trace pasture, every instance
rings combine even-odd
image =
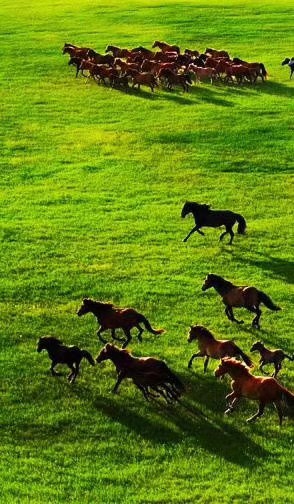
[[[293,190],[293,82],[289,80],[289,68],[280,66],[283,59],[294,55],[293,6],[290,0],[255,2],[251,0],[210,1],[154,0],[92,2],[2,0],[1,7],[1,177],[0,418],[1,433],[0,460],[1,503],[217,503],[293,503],[293,421],[287,419],[280,429],[273,407],[253,425],[244,421],[258,409],[255,402],[243,400],[235,414],[223,416],[230,380],[218,381],[213,373],[218,361],[211,361],[204,376],[202,359],[195,359],[191,370],[187,362],[196,351],[196,343],[187,344],[189,325],[203,324],[219,339],[233,339],[246,353],[258,338],[267,346],[293,354]],[[193,86],[189,92],[143,89],[127,93],[78,78],[61,49],[65,42],[88,46],[103,53],[108,44],[131,48],[140,45],[150,48],[154,40],[165,40],[184,49],[218,48],[244,60],[263,62],[269,74],[267,82],[241,86],[204,83]],[[133,307],[145,315],[153,326],[166,329],[160,336],[144,332],[142,344],[134,337],[129,347],[134,355],[162,358],[187,386],[181,404],[166,405],[162,399],[148,403],[130,381],[123,382],[117,395],[110,394],[117,374],[109,361],[91,367],[84,359],[77,382],[69,384],[65,376],[51,377],[48,354],[35,351],[40,336],[51,335],[87,350],[95,357],[103,347],[96,337],[97,323],[91,314],[78,318],[76,313],[84,297],[113,302],[121,307]],[[275,313],[263,307],[261,330],[251,328],[252,315],[241,308],[235,314],[246,321],[241,327],[228,321],[220,298],[214,290],[200,291],[206,274],[215,273],[238,285],[253,285],[267,293],[283,310]],[[210,204],[213,209],[230,209],[245,216],[248,226],[246,235],[236,235],[232,245],[219,241],[220,229],[204,228],[205,237],[196,233],[184,244],[183,239],[195,224],[191,216],[181,220],[181,209],[186,200]],[[285,361],[278,381],[294,391],[294,362]],[[250,354],[256,365],[259,356]]]

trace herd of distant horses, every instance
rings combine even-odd
[[[53,377],[59,374],[55,369],[58,363],[65,364],[71,369],[67,379],[72,384],[78,375],[81,361],[84,357],[92,366],[106,360],[112,360],[118,377],[112,392],[117,393],[120,383],[128,377],[148,400],[162,397],[167,403],[179,401],[186,387],[164,361],[153,357],[134,357],[126,348],[132,339],[131,330],[137,329],[136,337],[140,343],[144,329],[155,335],[161,335],[165,330],[153,328],[148,319],[144,315],[133,308],[120,308],[111,303],[85,298],[76,314],[81,317],[90,313],[94,315],[99,325],[97,336],[104,346],[95,360],[89,352],[78,347],[64,345],[62,341],[52,336],[44,336],[39,339],[37,351],[47,350],[51,363],[50,370]],[[258,412],[246,421],[251,422],[262,416],[266,405],[270,403],[275,404],[281,426],[284,415],[292,416],[294,409],[294,394],[280,384],[276,378],[282,367],[282,362],[286,359],[293,361],[294,357],[286,353],[281,349],[269,349],[260,341],[255,342],[249,351],[260,353],[259,368],[264,375],[268,374],[264,369],[265,365],[271,364],[275,367],[272,376],[255,376],[250,372],[253,365],[251,358],[233,341],[216,339],[208,329],[202,326],[196,325],[190,327],[188,342],[198,341],[198,352],[192,355],[188,363],[190,369],[195,358],[204,357],[204,372],[207,371],[209,359],[220,359],[220,363],[215,372],[216,378],[228,374],[232,379],[232,392],[226,396],[226,414],[232,413],[242,397],[259,401]],[[268,295],[253,286],[238,286],[216,274],[207,274],[202,287],[202,292],[212,288],[220,295],[225,306],[225,314],[230,321],[241,325],[245,322],[234,317],[233,309],[242,307],[253,313],[252,328],[260,330],[261,303],[274,312],[281,309]],[[238,234],[245,234],[246,219],[240,214],[227,210],[211,210],[209,205],[204,205],[194,202],[185,202],[181,213],[182,219],[191,212],[195,220],[195,226],[183,241],[185,241],[196,231],[202,235],[201,227],[216,227],[225,226],[225,230],[220,237],[220,241],[229,233],[231,245],[234,237],[233,226],[238,221]],[[110,330],[111,339],[119,343],[121,347],[109,342],[101,335]],[[119,330],[123,332],[123,336],[116,334]]]
[[[62,52],[69,55],[68,65],[76,67],[76,77],[80,74],[97,82],[109,85],[114,88],[128,90],[130,85],[139,89],[141,85],[149,87],[152,91],[160,85],[170,91],[179,86],[186,92],[192,84],[207,80],[212,83],[219,82],[235,84],[255,84],[258,78],[264,81],[268,75],[263,63],[245,61],[236,57],[232,59],[227,51],[208,48],[202,53],[197,50],[186,49],[182,54],[179,46],[159,41],[155,41],[150,49],[140,46],[130,49],[122,48],[110,45],[106,47],[106,54],[97,53],[94,49],[87,47],[82,47],[69,43],[65,43]]]
[[[79,74],[98,83],[127,91],[131,87],[140,89],[141,85],[149,87],[153,93],[155,88],[161,86],[169,91],[179,87],[188,92],[193,83],[199,83],[203,81],[210,81],[211,83],[222,82],[228,84],[255,84],[258,78],[264,82],[268,75],[263,62],[249,62],[236,57],[232,58],[227,51],[208,48],[202,54],[199,50],[185,49],[182,54],[178,45],[171,45],[162,41],[155,41],[150,49],[140,46],[130,49],[110,45],[106,47],[106,54],[101,54],[88,47],[82,47],[69,43],[65,43],[62,52],[69,55],[68,65],[76,68],[76,78]],[[285,58],[281,64],[290,66],[290,80],[294,71],[294,58]]]

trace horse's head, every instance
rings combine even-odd
[[[282,66],[285,65],[289,64],[290,60],[290,58],[285,58],[281,64]]]
[[[199,325],[194,325],[196,326],[190,326],[190,329],[188,337],[188,341],[189,343],[195,340],[204,339],[214,340],[214,338],[210,331],[203,326]]]
[[[39,352],[40,353],[43,349],[47,350],[50,348],[55,347],[62,344],[62,341],[55,337],[51,336],[46,336],[39,338],[39,339],[37,347],[37,352]]]
[[[250,352],[259,351],[265,348],[264,347],[264,346],[262,342],[258,341],[254,343],[250,349]]]
[[[81,306],[77,312],[77,314],[79,317],[84,315],[90,312],[91,312],[91,310],[93,302],[92,300],[88,298],[84,298]]]
[[[218,367],[215,371],[214,373],[215,377],[220,378],[224,376],[229,371],[228,366],[227,358],[223,358],[220,363]]]
[[[112,359],[113,354],[117,351],[115,350],[120,350],[119,348],[114,345],[110,343],[107,343],[102,349],[96,358],[96,362],[99,363],[105,360]]]
[[[181,217],[184,218],[185,218],[185,216],[191,212],[191,202],[187,201],[186,201],[182,209],[181,213]]]
[[[152,44],[152,48],[158,47],[158,45],[159,41],[154,41],[153,46]]]
[[[107,46],[105,50],[105,53],[112,51],[112,46]]]
[[[204,282],[202,286],[202,291],[203,291],[207,290],[215,285],[215,275],[211,274],[208,274],[206,277]]]

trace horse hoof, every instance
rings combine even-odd
[[[228,408],[229,409],[225,410],[224,414],[227,415],[228,415],[232,413],[232,409]]]

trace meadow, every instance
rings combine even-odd
[[[293,353],[293,317],[290,310],[293,297],[293,83],[289,78],[289,68],[280,66],[283,58],[293,56],[293,6],[291,1],[212,0],[208,3],[198,0],[131,0],[125,3],[114,0],[51,1],[1,0],[1,22],[1,170],[0,395],[0,499],[1,503],[223,503],[293,503],[293,420],[286,419],[280,429],[274,408],[267,408],[264,417],[252,425],[245,420],[258,406],[244,399],[233,416],[223,416],[230,380],[217,381],[212,372],[218,363],[212,361],[204,376],[202,359],[195,360],[190,371],[186,365],[197,347],[186,342],[190,324],[206,325],[218,338],[232,338],[246,353],[257,338],[267,345]],[[242,86],[204,83],[191,88],[190,92],[143,89],[127,93],[77,78],[62,51],[64,41],[91,47],[102,54],[108,44],[131,48],[140,45],[150,48],[155,39],[202,51],[211,46],[246,60],[263,62],[269,74],[266,82]],[[91,314],[78,319],[76,313],[84,297],[113,302],[122,307],[132,306],[145,315],[154,327],[163,327],[167,331],[158,337],[144,331],[142,344],[134,337],[129,349],[137,356],[151,355],[164,359],[188,387],[181,404],[167,405],[162,401],[147,402],[131,382],[124,382],[117,396],[110,393],[117,375],[110,361],[91,368],[86,361],[74,386],[67,382],[65,368],[60,378],[50,377],[48,355],[35,352],[39,336],[53,334],[68,344],[77,344],[96,356],[102,347],[96,338],[97,322]],[[210,271],[241,285],[253,285],[269,294],[283,310],[276,313],[263,308],[260,332],[251,328],[252,315],[242,310],[235,311],[246,323],[238,327],[227,320],[220,297],[213,291],[201,292],[201,284]],[[186,200],[208,203],[215,209],[231,209],[245,216],[249,227],[245,236],[236,235],[233,245],[218,241],[220,229],[204,229],[205,237],[195,234],[184,244],[182,240],[194,224],[193,218],[180,219],[181,209]],[[294,365],[286,360],[278,379],[293,391]]]

